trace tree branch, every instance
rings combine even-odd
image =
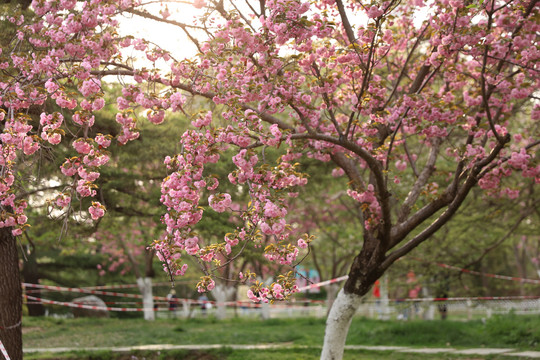
[[[424,187],[428,180],[435,170],[435,165],[439,152],[442,139],[438,137],[431,148],[430,154],[428,160],[419,176],[415,182],[412,188],[399,211],[398,216],[398,222],[401,223],[406,219],[410,212],[411,208],[418,198],[420,194],[422,188]]]
[[[336,3],[340,17],[348,39],[350,43],[350,44],[354,44],[356,42],[356,38],[353,30],[348,19],[342,0],[336,0]]]
[[[386,269],[395,261],[409,252],[421,243],[426,240],[450,220],[457,211],[474,185],[478,182],[478,175],[484,167],[493,161],[504,147],[505,143],[511,140],[508,135],[504,137],[505,142],[497,144],[488,157],[478,161],[471,170],[465,182],[458,191],[454,197],[447,191],[438,199],[427,205],[433,204],[440,202],[442,206],[438,207],[434,205],[433,212],[425,210],[424,217],[415,217],[415,223],[413,224],[409,221],[406,222],[408,229],[406,232],[401,231],[392,238],[392,247],[396,245],[411,231],[445,205],[445,203],[449,203],[447,209],[434,221],[425,229],[415,236],[400,248],[389,254],[381,265],[382,270]]]

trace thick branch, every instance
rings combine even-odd
[[[356,41],[356,36],[355,38],[354,32],[346,14],[346,11],[344,6],[342,0],[336,0],[336,4],[342,21],[342,24],[345,30],[348,39],[350,43],[350,44],[354,44]]]
[[[344,170],[348,177],[354,184],[354,188],[365,188],[365,184],[357,167],[354,163],[352,159],[348,158],[342,153],[336,153],[330,156],[334,163]]]
[[[484,167],[494,161],[504,146],[511,138],[507,135],[504,139],[504,143],[498,143],[497,145],[487,157],[477,162],[469,173],[465,182],[453,198],[447,190],[442,197],[429,204],[430,205],[439,202],[443,205],[450,198],[452,199],[447,208],[442,214],[425,229],[406,243],[400,248],[394,251],[386,257],[386,259],[381,266],[383,270],[387,268],[394,262],[401,257],[405,255],[421,243],[426,240],[450,220],[457,211],[471,190],[478,182],[478,175]],[[416,227],[428,218],[419,218],[414,216],[405,223],[406,225],[408,222],[407,231],[402,231],[392,238],[392,246],[396,245]],[[433,206],[434,212],[425,212],[424,216],[430,217],[438,210],[443,207]],[[412,228],[410,222],[413,217],[417,221]]]
[[[425,78],[429,73],[430,67],[432,66],[428,65],[423,65],[418,72],[416,77],[414,81],[409,90],[409,93],[412,94],[416,93],[420,88],[423,83]]]
[[[392,91],[387,100],[381,109],[385,109],[391,101],[398,88],[401,81],[407,70],[407,66],[411,59],[414,52],[423,38],[424,34],[429,26],[429,24],[427,24],[417,38],[404,63],[401,70],[397,80],[396,81]],[[427,73],[423,75],[421,70],[416,78],[419,79],[419,76],[422,75],[422,79],[418,80],[421,84]],[[413,91],[414,87],[412,85],[409,91],[412,93],[416,92],[417,89]],[[416,79],[415,82],[416,84]],[[419,89],[419,84],[418,87]]]
[[[510,156],[505,157],[501,158],[500,163],[499,162],[495,163],[492,163],[488,166],[479,174],[479,178],[481,178],[484,176],[490,171],[496,167],[501,165],[502,163],[507,162],[510,158]],[[540,145],[540,140],[537,140],[533,142],[524,147],[525,150],[528,150],[536,146]]]
[[[435,165],[439,152],[440,146],[443,140],[439,139],[435,140],[430,152],[430,154],[427,162],[423,169],[406,198],[399,212],[398,217],[398,222],[403,222],[409,214],[412,207],[418,198],[421,192],[421,189],[424,187],[428,180],[435,170]]]
[[[382,229],[380,238],[383,243],[385,250],[390,241],[391,221],[390,207],[389,200],[391,195],[387,190],[383,168],[381,163],[377,160],[366,150],[357,144],[348,140],[343,138],[339,139],[325,134],[316,133],[311,135],[311,138],[315,140],[320,140],[335,144],[353,152],[366,162],[374,177],[378,195],[379,195],[378,199],[381,207],[382,217]]]

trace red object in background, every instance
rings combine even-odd
[[[416,278],[415,274],[413,270],[410,270],[407,274],[407,283],[412,283],[416,282]]]
[[[416,286],[415,288],[409,290],[408,297],[412,299],[418,298],[419,294],[421,290],[421,288],[420,286]]]
[[[373,296],[377,298],[380,298],[380,282],[381,281],[377,280],[374,285],[373,290]]]

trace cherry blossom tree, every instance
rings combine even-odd
[[[211,40],[201,45],[200,61],[178,68],[178,88],[223,105],[218,114],[228,122],[220,127],[214,110],[196,118],[192,124],[200,130],[189,130],[183,136],[184,152],[165,161],[174,173],[163,183],[163,201],[171,210],[164,217],[171,238],[155,246],[172,255],[182,248],[195,249],[203,261],[213,261],[219,252],[230,253],[228,247],[256,240],[259,232],[275,237],[276,244],[265,248],[267,258],[280,263],[294,265],[300,247],[306,246],[306,239],[291,241],[287,227],[287,201],[308,179],[297,164],[305,156],[336,164],[349,187],[348,194],[360,204],[363,230],[362,247],[349,271],[349,278],[329,314],[322,358],[341,358],[348,325],[362,297],[391,264],[426,240],[450,220],[477,184],[490,196],[516,197],[520,189],[505,186],[505,178],[515,174],[538,181],[535,134],[539,112],[534,93],[538,83],[535,11],[537,1],[468,3],[441,0],[429,7],[421,1],[408,2],[386,1],[368,5],[326,1],[315,5],[293,1],[263,2],[253,21],[236,13],[226,13],[219,4],[210,10],[225,18],[226,24],[214,32]],[[216,188],[217,179],[203,175],[206,164],[219,161],[222,150],[232,146],[240,149],[233,159],[238,168],[227,180],[250,188],[252,201],[243,213],[245,224],[222,242],[199,250],[194,228],[203,214],[197,209],[199,186]],[[256,283],[250,297],[260,301],[279,299],[296,289],[286,276],[267,287]],[[218,193],[209,199],[215,211],[226,211],[231,202],[230,193]],[[287,152],[274,164],[264,160],[264,148],[284,146]],[[169,258],[170,266],[181,273],[181,257]],[[201,288],[215,286],[209,274],[200,284]],[[426,20],[417,24],[415,20],[425,10],[428,14]]]
[[[139,137],[137,122],[144,118],[155,124],[164,122],[169,112],[181,112],[190,117],[192,126],[180,138],[180,152],[164,159],[170,175],[163,179],[161,201],[168,208],[162,219],[169,235],[152,245],[167,269],[177,276],[186,273],[185,255],[210,264],[198,285],[201,292],[215,287],[213,276],[228,263],[236,260],[240,249],[251,247],[262,251],[268,260],[292,268],[268,284],[259,283],[251,270],[237,275],[252,286],[248,294],[254,301],[280,301],[296,291],[293,272],[301,250],[309,246],[309,236],[291,237],[288,204],[309,180],[309,169],[302,168],[304,158],[335,164],[338,182],[360,207],[359,223],[364,232],[357,237],[362,249],[354,257],[348,279],[329,313],[321,359],[341,359],[348,327],[361,299],[376,280],[397,260],[427,240],[452,218],[476,185],[488,196],[518,196],[520,189],[505,181],[513,175],[540,181],[537,159],[539,106],[536,91],[539,83],[537,31],[538,0],[433,1],[377,0],[368,2],[273,0],[235,2],[197,0],[193,4],[201,13],[193,24],[179,23],[164,2],[159,9],[138,0],[32,1],[33,16],[15,12],[2,17],[13,25],[10,43],[0,52],[0,104],[2,113],[0,200],[3,208],[1,245],[16,246],[13,237],[21,234],[27,225],[24,212],[29,202],[17,197],[17,169],[24,159],[33,157],[71,137],[73,156],[63,163],[60,170],[71,182],[50,203],[67,217],[88,215],[88,221],[97,221],[107,209],[95,198],[86,211],[75,210],[74,201],[96,197],[95,183],[102,168],[110,159],[106,149],[113,143],[122,145]],[[118,18],[122,13],[164,23],[185,34],[200,52],[194,59],[178,60],[168,51],[143,39],[118,35]],[[102,78],[110,75],[130,77],[117,101],[119,131],[114,137],[93,132],[96,112],[104,106]],[[207,201],[216,212],[232,212],[243,220],[220,241],[202,246],[196,228],[204,213],[200,203]],[[223,161],[232,150],[235,169],[223,180],[206,171],[209,164]],[[239,209],[231,209],[235,194],[225,183],[249,190],[250,201]],[[0,326],[16,326],[20,317],[12,307]],[[149,60],[151,66],[139,67],[125,53]],[[51,112],[45,104],[52,99],[62,110]],[[17,277],[16,265],[1,270]],[[266,155],[274,148],[280,155],[275,161]],[[200,98],[211,101],[211,108],[201,106]],[[7,350],[17,354],[15,339]],[[25,43],[32,50],[21,51]]]
[[[127,221],[127,226],[122,226],[113,232],[109,230],[101,230],[95,234],[95,238],[100,245],[99,252],[106,256],[106,262],[102,264],[98,265],[100,275],[105,275],[106,272],[116,272],[122,275],[131,271],[135,276],[138,287],[143,297],[144,319],[150,321],[155,320],[154,304],[152,287],[155,274],[153,267],[153,260],[155,256],[155,250],[148,248],[149,239],[152,238],[152,234],[148,234],[148,229],[155,229],[156,225],[149,222],[145,222],[140,220]]]

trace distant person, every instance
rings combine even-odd
[[[199,297],[201,313],[204,317],[206,315],[206,311],[210,304],[208,302],[208,297],[204,294],[203,294]]]
[[[175,290],[173,288],[167,296],[167,299],[169,307],[169,315],[175,317],[176,315],[176,310],[178,306],[178,302]]]
[[[415,317],[419,310],[419,304],[417,301],[413,301],[419,297],[420,292],[422,288],[419,284],[415,274],[413,270],[410,270],[407,274],[407,284],[409,284],[408,298],[412,301],[411,307],[412,311],[409,315],[413,318]]]
[[[375,308],[379,319],[382,318],[381,300],[380,285],[380,281],[376,280],[373,287],[373,296],[375,299]]]
[[[373,287],[373,295],[376,299],[380,299],[381,296],[380,291],[380,281],[378,280],[376,280]]]
[[[438,300],[438,309],[441,319],[442,320],[446,320],[448,316],[448,306],[447,299],[449,295],[450,289],[450,278],[448,274],[443,273],[437,277],[437,275],[435,279],[438,285],[438,290],[437,288],[436,293]]]
[[[448,298],[448,294],[445,292],[443,292],[440,297],[439,297],[441,301],[439,301],[438,306],[438,310],[442,321],[447,319],[448,311],[447,305],[446,301],[441,300],[444,299],[446,300]]]
[[[408,296],[410,300],[414,300],[418,298],[421,290],[421,286],[417,285],[415,287],[409,290],[408,295]],[[419,303],[416,301],[412,301],[412,311],[410,315],[414,318],[417,314],[419,310]]]

